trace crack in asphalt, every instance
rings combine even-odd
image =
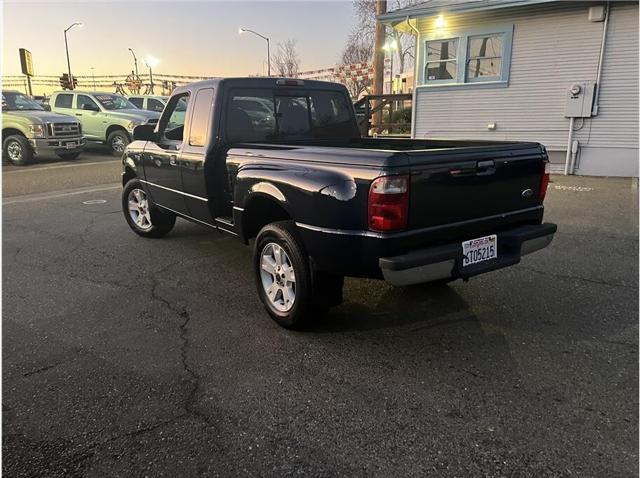
[[[520,268],[539,274],[561,279],[576,280],[580,280],[586,282],[613,287],[628,288],[626,289],[639,290],[636,286],[593,279],[578,276],[562,274],[544,271],[527,266],[520,265]]]
[[[157,292],[160,285],[156,275],[163,273],[176,266],[182,265],[190,259],[184,258],[179,261],[170,264],[151,274],[151,279],[153,283],[151,290],[151,298],[161,303],[171,312],[183,319],[179,327],[179,337],[181,342],[180,353],[182,368],[190,378],[192,386],[184,404],[186,414],[194,416],[204,421],[207,425],[211,425],[217,430],[216,424],[211,421],[211,417],[196,408],[197,398],[200,392],[201,387],[199,375],[195,371],[189,364],[188,357],[188,351],[190,344],[188,334],[188,328],[191,318],[187,304],[177,306]]]

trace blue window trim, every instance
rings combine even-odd
[[[513,35],[513,24],[503,24],[499,25],[490,25],[480,28],[449,30],[440,35],[435,31],[420,35],[420,47],[424,50],[420,56],[420,60],[417,88],[478,88],[507,87],[509,80]],[[468,39],[487,34],[498,34],[503,35],[502,63],[500,77],[495,77],[479,79],[467,79],[466,75],[468,56]],[[452,81],[448,80],[435,80],[427,81],[425,77],[426,73],[425,69],[427,61],[427,42],[432,41],[453,39],[458,38],[456,80]]]

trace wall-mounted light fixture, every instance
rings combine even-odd
[[[444,15],[440,15],[436,17],[435,23],[435,27],[438,28],[443,28],[445,25],[445,20],[443,16]]]

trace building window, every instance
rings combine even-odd
[[[502,34],[490,34],[468,38],[468,56],[466,77],[468,81],[499,80],[501,76],[501,70],[504,40]]]
[[[455,34],[443,39],[437,38],[427,38],[424,44],[422,83],[430,86],[461,85],[470,83],[489,82],[506,83],[508,79],[513,26],[496,27],[481,31],[454,32]]]
[[[426,46],[427,61],[426,66],[426,75],[427,81],[453,80],[456,78],[458,49],[458,38],[452,38],[443,40],[427,41]]]

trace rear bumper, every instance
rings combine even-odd
[[[83,151],[87,141],[82,137],[69,137],[67,138],[59,138],[29,139],[29,142],[33,149],[35,155],[37,155],[75,153]],[[66,145],[73,143],[74,147],[68,148]]]
[[[464,267],[461,242],[456,242],[413,251],[405,254],[389,257],[379,258],[379,266],[386,281],[397,286],[402,286],[444,279],[466,278],[512,265],[517,264],[522,256],[544,248],[550,244],[557,229],[556,224],[547,223],[536,225],[527,225],[501,231],[497,233],[498,258]]]

